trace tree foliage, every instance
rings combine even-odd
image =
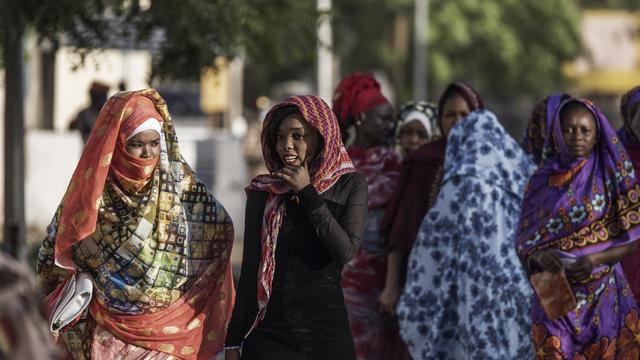
[[[154,75],[171,78],[198,78],[203,68],[213,66],[216,56],[235,56],[241,53],[252,61],[269,63],[280,70],[292,62],[312,60],[315,47],[315,24],[317,17],[315,1],[309,0],[154,0],[150,1],[130,0],[17,0],[0,1],[0,21],[5,25],[0,33],[0,37],[12,36],[10,24],[19,24],[23,27],[35,30],[41,39],[47,39],[56,44],[65,42],[86,50],[90,50],[106,46],[145,46],[155,51]]]
[[[503,0],[456,0],[430,0],[429,6],[428,49],[428,72],[431,89],[440,88],[446,83],[454,79],[462,79],[470,82],[480,90],[491,96],[500,97],[515,93],[540,95],[560,88],[564,80],[561,70],[563,62],[572,60],[582,50],[579,29],[580,9],[574,1],[539,0],[535,1]],[[350,62],[345,70],[369,70],[377,68],[387,69],[402,61],[406,64],[405,71],[410,72],[410,53],[403,55],[397,53],[391,43],[394,30],[392,19],[400,14],[411,19],[413,15],[413,0],[345,0],[338,3],[340,26],[346,28],[344,34],[354,34],[342,39],[338,38],[342,58]]]

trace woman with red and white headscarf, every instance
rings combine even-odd
[[[386,256],[388,242],[380,228],[386,207],[396,188],[400,172],[400,158],[390,145],[394,135],[396,118],[394,108],[381,92],[380,84],[369,74],[354,73],[344,78],[335,91],[333,107],[341,126],[344,130],[355,127],[355,138],[348,151],[357,171],[363,174],[367,180],[369,195],[368,207],[369,211],[362,243],[353,260],[345,267],[342,284],[358,359],[391,359],[396,357],[394,349],[399,348],[400,340],[395,319],[380,306],[378,299],[384,286],[387,263]]]
[[[154,89],[131,92],[120,92],[109,99],[101,111],[40,250],[37,267],[42,289],[51,310],[65,293],[64,287],[75,273],[88,274],[93,284],[93,295],[87,310],[60,332],[58,339],[68,351],[67,357],[78,359],[208,359],[223,351],[224,334],[234,300],[234,291],[230,265],[230,255],[234,237],[233,226],[227,212],[198,179],[182,156],[166,103]]]
[[[254,360],[319,359],[324,360],[355,359],[354,347],[340,283],[343,266],[352,258],[360,243],[367,211],[367,184],[363,176],[356,172],[341,139],[339,125],[329,106],[316,96],[294,96],[273,107],[266,116],[261,137],[264,160],[270,174],[254,178],[247,189],[247,199],[243,259],[237,300],[227,334],[226,360],[242,358]]]

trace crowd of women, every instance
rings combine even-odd
[[[166,103],[154,89],[119,93],[111,97],[102,109],[40,250],[37,272],[50,314],[56,312],[64,300],[73,297],[81,275],[90,277],[93,288],[89,305],[61,330],[54,332],[61,357],[77,359],[228,359],[640,359],[640,254],[634,241],[640,237],[640,190],[636,175],[640,165],[640,86],[622,97],[623,126],[617,133],[593,102],[566,94],[550,95],[533,109],[522,144],[513,139],[470,86],[456,81],[445,88],[436,105],[422,100],[408,103],[395,110],[372,75],[356,73],[343,78],[335,91],[332,107],[316,96],[292,96],[273,107],[265,117],[260,141],[268,174],[257,176],[248,184],[242,264],[236,295],[229,261],[235,232],[229,215],[184,160]],[[550,316],[548,294],[531,281],[544,273],[569,287],[573,304],[559,316]]]

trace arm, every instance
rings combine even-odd
[[[391,315],[395,315],[395,308],[401,293],[402,285],[402,281],[406,267],[408,252],[401,249],[394,249],[387,255],[387,271],[384,289],[383,290],[379,298],[380,310]]]
[[[588,255],[591,259],[594,264],[597,265],[603,264],[604,265],[612,265],[620,261],[635,252],[637,248],[636,242],[632,242],[624,245],[613,247],[602,252],[592,254]]]
[[[324,199],[320,196],[312,185],[305,186],[298,194],[307,217],[315,228],[316,234],[333,259],[343,264],[347,263],[353,256],[359,247],[363,233],[368,209],[368,191],[366,181],[360,174],[352,177],[353,183],[349,185],[350,190],[343,214],[339,219],[335,218],[326,205]]]
[[[613,247],[606,250],[581,257],[573,264],[566,269],[568,278],[573,281],[585,281],[589,278],[594,267],[601,265],[606,265],[611,266],[635,252],[637,248],[636,241],[628,244]]]
[[[257,313],[258,308],[257,301],[257,276],[260,258],[260,251],[261,247],[259,237],[260,230],[266,197],[264,193],[249,192],[245,212],[245,229],[243,247],[243,256],[236,300],[231,319],[229,324],[225,343],[225,347],[240,347],[245,335]]]

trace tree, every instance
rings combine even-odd
[[[484,0],[480,2],[472,0],[449,1],[445,0],[429,0],[428,56],[428,71],[431,89],[441,88],[445,83],[454,79],[467,80],[489,97],[505,97],[516,93],[538,97],[563,87],[565,79],[561,70],[564,62],[574,59],[582,49],[579,30],[580,9],[574,1],[540,0],[536,1],[500,0]],[[400,62],[404,63],[406,72],[410,71],[409,62],[409,53],[398,54],[393,45],[394,19],[398,16],[410,17],[413,0],[344,0],[338,6],[340,25],[349,36],[336,39],[341,57],[346,63],[345,70],[381,68],[388,69]],[[406,90],[402,93],[405,100],[409,94]]]
[[[309,60],[309,48],[315,45],[315,22],[317,18],[314,1],[284,0],[146,0],[2,0],[0,4],[0,33],[2,61],[0,65],[6,69],[5,88],[6,92],[5,131],[5,246],[12,254],[20,256],[20,248],[24,241],[24,139],[23,58],[22,39],[27,31],[35,31],[39,39],[50,44],[53,52],[62,43],[77,46],[81,54],[112,44],[131,46],[142,43],[156,51],[153,76],[168,78],[198,78],[203,68],[214,67],[214,59],[218,56],[230,57],[243,54],[253,61],[271,63],[284,69],[284,64],[303,58]]]

